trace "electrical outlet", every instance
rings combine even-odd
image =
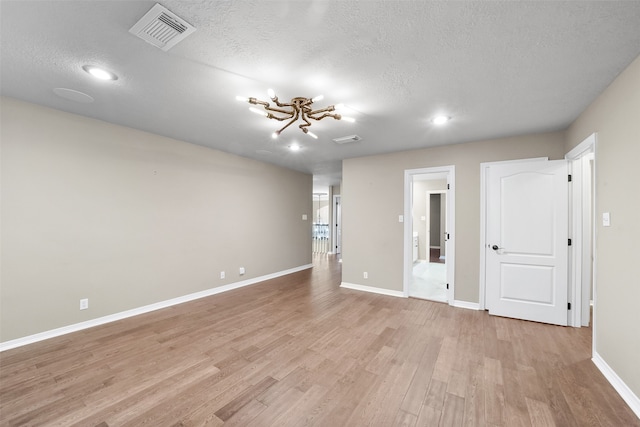
[[[225,277],[225,273],[226,272],[222,271],[220,273],[220,279],[224,279]]]
[[[86,298],[80,300],[80,310],[84,310],[88,309],[88,299]]]
[[[239,273],[240,275],[244,275],[245,273],[245,269],[244,267],[240,267],[239,269]]]
[[[364,279],[368,279],[368,272],[363,272],[363,277]]]

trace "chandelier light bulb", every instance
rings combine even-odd
[[[343,103],[339,103],[339,104],[334,105],[334,109],[336,110],[340,110],[344,108],[345,107]]]
[[[314,102],[321,101],[323,98],[324,100],[324,95],[319,95],[315,97],[310,101]]]
[[[293,144],[289,146],[290,150],[293,151],[298,151],[300,150],[300,146],[296,144]]]
[[[306,135],[308,135],[315,139],[319,139],[317,138],[319,137],[310,131],[305,132],[308,134]]]
[[[269,98],[274,99],[276,97],[275,94],[274,90],[270,88],[269,88],[267,92],[269,97]]]
[[[255,113],[263,116],[268,117],[268,113],[267,113],[264,111],[262,111],[254,107],[250,107],[249,110]]]
[[[354,122],[356,121],[355,118],[345,116],[341,116],[341,120],[342,120],[353,123]]]
[[[271,136],[272,136],[273,139],[277,139],[279,135],[280,134],[276,131],[277,132],[273,132]]]
[[[244,102],[248,102],[250,100],[246,97],[242,96],[237,96],[234,98],[238,101]]]

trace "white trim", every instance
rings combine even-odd
[[[43,332],[7,341],[0,343],[0,352],[56,337],[127,318],[187,302],[258,283],[267,280],[275,278],[307,269],[312,268],[312,264],[305,265],[282,271],[221,286],[144,306],[105,316]]]
[[[447,232],[451,236],[446,243],[446,250],[447,260],[446,264],[448,289],[447,294],[447,303],[452,306],[455,293],[455,242],[456,238],[455,225],[455,165],[444,166],[415,169],[408,169],[404,171],[404,205],[403,254],[404,258],[403,263],[403,296],[408,298],[410,280],[413,264],[412,244],[413,240],[412,235],[412,223],[413,179],[414,175],[446,173],[447,183],[449,188],[446,192]]]
[[[591,152],[595,146],[596,142],[596,133],[593,133],[584,140],[565,155],[565,159],[575,159],[581,156],[587,152]]]
[[[486,282],[486,255],[485,246],[487,245],[486,238],[486,209],[487,205],[486,201],[488,196],[486,191],[487,175],[490,165],[535,161],[548,161],[548,157],[539,157],[537,158],[519,159],[507,161],[484,162],[480,164],[480,258],[479,281],[479,310],[486,310],[485,288]]]
[[[397,291],[374,287],[356,284],[346,282],[342,282],[340,287],[348,289],[373,293],[389,296],[405,298],[405,294],[401,291]]]
[[[332,234],[331,250],[328,254],[336,254],[341,253],[341,248],[342,242],[340,241],[338,245],[338,231],[342,232],[341,231],[342,223],[341,216],[341,194],[333,195],[332,203],[332,213],[331,236]],[[340,205],[340,210],[335,206]],[[340,213],[340,215],[337,214]]]
[[[563,157],[569,162],[572,178],[569,190],[569,221],[571,237],[573,242],[569,252],[569,299],[572,309],[568,317],[569,325],[578,328],[582,326],[587,326],[589,314],[583,312],[587,298],[590,298],[585,289],[585,285],[591,274],[591,283],[593,287],[595,283],[593,267],[595,263],[595,228],[597,220],[595,214],[595,188],[591,189],[591,182],[585,182],[585,175],[595,182],[595,175],[585,174],[589,155],[593,155],[595,165],[596,134],[592,133]],[[584,220],[585,202],[593,196],[591,216],[593,221],[591,230],[586,230]],[[593,240],[591,244],[591,254],[586,251],[585,243],[589,237],[585,233],[590,233]],[[592,270],[585,272],[586,263],[591,264]]]
[[[473,310],[480,310],[479,303],[476,303],[458,300],[454,300],[453,304],[452,304],[454,307]]]
[[[639,419],[640,417],[640,398],[636,395],[633,392],[597,352],[594,352],[592,360],[595,365],[627,404]]]

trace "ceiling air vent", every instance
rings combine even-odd
[[[151,44],[165,51],[166,51],[195,31],[196,29],[184,20],[171,12],[159,4],[155,4],[129,31],[131,33]]]
[[[362,138],[357,135],[349,135],[351,136],[347,136],[339,138],[333,139],[334,142],[338,144],[344,144],[353,142],[360,141]]]

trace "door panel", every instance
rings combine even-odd
[[[490,314],[563,325],[567,325],[567,266],[568,202],[567,165],[565,160],[558,161],[511,163],[490,166],[487,184],[488,202],[487,206],[486,301]]]

